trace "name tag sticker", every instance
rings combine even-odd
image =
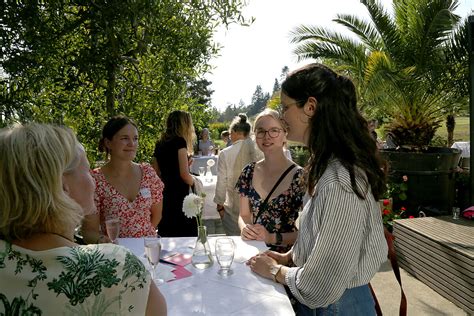
[[[149,188],[143,188],[139,190],[141,191],[140,192],[142,196],[146,198],[150,198],[151,197],[151,193]]]

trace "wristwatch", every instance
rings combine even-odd
[[[276,265],[271,266],[270,270],[271,276],[272,274],[273,280],[274,282],[278,283],[277,279],[277,275],[280,271],[282,267],[282,265],[280,264]]]
[[[283,240],[282,236],[283,235],[279,232],[274,233],[276,234],[276,240],[275,244],[277,245],[281,245]]]

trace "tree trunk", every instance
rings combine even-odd
[[[454,141],[453,139],[455,124],[455,118],[453,114],[449,114],[446,119],[447,137],[447,147],[451,147]]]

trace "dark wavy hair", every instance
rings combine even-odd
[[[131,119],[122,115],[118,115],[111,118],[104,126],[102,132],[102,136],[99,142],[98,148],[100,152],[105,152],[107,158],[110,153],[108,149],[105,145],[105,139],[112,140],[113,136],[120,130],[124,127],[129,124],[133,126],[138,129],[136,123]]]
[[[380,199],[385,189],[386,173],[386,164],[379,155],[376,144],[370,135],[367,122],[358,110],[355,86],[349,78],[339,75],[329,68],[320,64],[314,63],[305,66],[289,74],[282,84],[282,92],[296,101],[299,108],[303,107],[310,96],[317,100],[315,112],[309,121],[310,131],[308,145],[310,153],[310,159],[307,167],[308,177],[308,190],[312,195],[314,187],[325,171],[331,158],[337,158],[348,171],[350,176],[351,186],[354,192],[358,197],[363,198],[364,194],[357,188],[355,178],[356,167],[365,172],[373,194],[376,199]]]

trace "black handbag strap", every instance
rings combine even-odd
[[[266,198],[261,204],[259,208],[259,211],[254,219],[254,223],[255,225],[257,221],[260,216],[265,209],[267,204],[270,197],[281,182],[286,176],[295,166],[295,164],[293,164],[287,168],[282,174],[273,187],[270,191]]]

